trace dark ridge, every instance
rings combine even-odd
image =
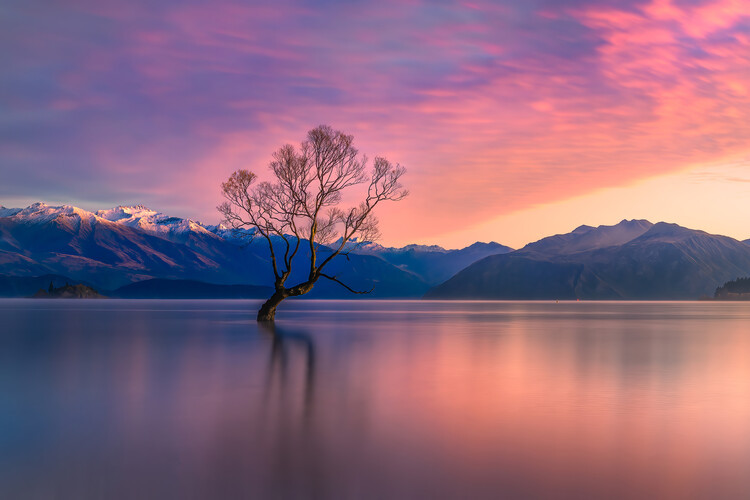
[[[750,300],[750,276],[729,281],[717,288],[714,294],[714,298],[720,300]]]
[[[429,290],[424,298],[439,299],[552,299],[693,300],[713,295],[717,285],[738,276],[750,275],[750,246],[734,239],[666,223],[651,224],[640,221],[626,221],[616,226],[603,226],[575,234],[571,233],[546,238],[512,253],[487,257],[471,265],[443,283]]]
[[[34,295],[39,289],[48,290],[51,284],[53,288],[62,287],[68,283],[75,281],[67,276],[52,274],[47,274],[40,276],[14,276],[0,275],[0,297],[7,298],[28,297]],[[84,282],[83,285],[90,286],[90,284]]]
[[[58,298],[91,299],[105,298],[105,297],[92,288],[82,284],[71,285],[66,283],[63,287],[54,287],[51,283],[46,290],[40,288],[31,298]]]

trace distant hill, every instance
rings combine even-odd
[[[543,239],[511,253],[487,257],[469,266],[445,282],[429,290],[425,297],[435,299],[695,299],[703,296],[711,296],[718,285],[739,275],[750,274],[750,246],[731,238],[706,233],[667,223],[652,224],[647,221],[624,221],[614,226],[581,227],[570,233]]]
[[[433,285],[443,282],[465,267],[487,256],[511,252],[513,249],[495,242],[485,243],[477,242],[463,249],[447,250],[438,246],[411,245],[401,248],[392,248],[371,244],[367,244],[353,251],[356,253],[377,256],[402,269],[417,275],[427,283]]]
[[[70,285],[72,284],[67,284],[60,287],[50,287],[47,289],[40,289],[31,297],[36,298],[52,298],[75,299],[94,299],[105,298],[94,289],[88,286],[82,284]]]
[[[34,277],[22,276],[10,276],[0,275],[0,297],[6,298],[15,297],[29,297],[33,295],[40,289],[48,290],[50,283],[55,287],[61,287],[74,281],[68,277],[57,275],[46,275]]]
[[[570,254],[622,245],[643,234],[654,225],[647,220],[624,220],[615,225],[594,227],[583,225],[578,227],[570,233],[551,236],[529,244],[522,249],[526,253],[553,254],[557,255]]]
[[[720,300],[750,300],[750,277],[746,277],[742,278],[739,278],[725,283],[715,291],[714,298]]]
[[[189,280],[150,279],[124,286],[106,294],[114,298],[162,299],[265,299],[269,297],[274,290],[270,287],[247,285],[227,285],[213,284]]]

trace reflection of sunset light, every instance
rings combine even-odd
[[[403,496],[414,488],[440,488],[430,497],[487,497],[488,492],[518,492],[518,496],[626,497],[630,498],[739,497],[750,485],[744,466],[750,459],[750,337],[746,336],[748,312],[741,303],[599,303],[341,302],[326,311],[312,300],[290,304],[276,342],[267,332],[257,331],[244,302],[192,306],[186,311],[168,301],[149,310],[131,310],[117,322],[107,320],[118,312],[103,305],[101,313],[61,306],[44,313],[58,328],[39,335],[40,342],[2,369],[4,374],[32,374],[12,379],[22,385],[10,399],[23,411],[35,410],[43,440],[24,443],[25,455],[12,448],[18,478],[67,492],[90,487],[92,467],[108,489],[117,484],[133,497],[139,489],[208,497],[220,490],[234,497],[238,492],[305,491],[314,488],[343,493],[366,486],[373,497]],[[5,334],[4,343],[21,337]]]

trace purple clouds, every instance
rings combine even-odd
[[[309,128],[324,122],[355,135],[359,147],[371,157],[380,153],[409,167],[408,221],[383,212],[385,236],[435,236],[448,225],[475,223],[501,213],[745,152],[750,134],[750,22],[742,1],[670,2],[537,1],[533,2],[145,2],[40,2],[11,0],[0,12],[0,110],[0,199],[67,201],[92,208],[136,201],[173,214],[215,221],[220,182],[238,167],[263,173],[271,152],[285,142],[299,142]]]

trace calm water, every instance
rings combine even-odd
[[[62,301],[0,300],[0,498],[60,499],[249,498],[750,498],[750,303],[598,303],[306,301],[288,302],[279,313],[275,337],[255,325],[253,301]]]

